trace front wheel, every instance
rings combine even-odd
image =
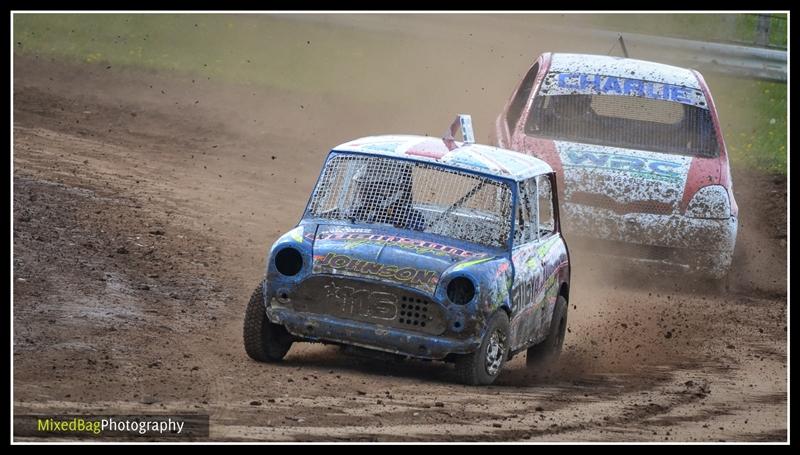
[[[567,301],[563,296],[559,296],[556,303],[550,325],[550,332],[547,338],[537,345],[528,348],[526,358],[526,364],[529,370],[533,370],[537,371],[551,366],[557,361],[560,356],[566,332],[568,311],[568,305]]]
[[[245,314],[243,333],[245,351],[252,359],[263,362],[278,362],[283,359],[293,343],[293,338],[282,325],[271,323],[266,314],[263,293],[263,287],[261,283],[254,291],[247,306]]]
[[[509,318],[503,310],[498,310],[489,321],[484,338],[477,352],[460,356],[456,360],[456,370],[461,382],[468,385],[489,385],[497,378],[507,358],[509,347]]]

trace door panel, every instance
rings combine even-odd
[[[536,340],[540,339],[543,331],[542,322],[547,317],[544,313],[545,287],[546,276],[543,263],[538,253],[540,242],[535,241],[514,249],[512,257],[515,273],[512,289],[513,319],[512,324],[512,350]]]

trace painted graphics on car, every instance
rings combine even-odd
[[[692,158],[685,156],[566,142],[554,141],[563,170],[565,202],[580,200],[579,194],[598,193],[619,202],[653,201],[662,203],[669,207],[671,212],[676,208],[683,195]]]
[[[639,79],[573,72],[550,72],[543,80],[539,93],[541,95],[567,95],[576,94],[593,95],[597,94],[608,95],[637,96],[642,98],[671,101],[703,108],[707,108],[707,102],[703,93],[700,89]]]
[[[367,229],[342,230],[340,226],[320,226],[315,237],[312,273],[355,277],[361,279],[390,282],[434,295],[443,276],[469,275],[484,288],[475,304],[481,310],[465,319],[463,328],[478,322],[478,314],[490,314],[501,306],[507,306],[513,315],[511,332],[513,345],[517,347],[544,337],[559,290],[559,270],[567,264],[566,248],[559,235],[515,249],[512,258],[514,269],[509,259],[482,251],[474,251],[456,246],[406,237],[398,234],[389,234]],[[455,306],[450,309],[460,314],[466,308]],[[344,290],[328,290],[340,298]],[[383,312],[381,317],[390,317],[388,312]]]
[[[475,252],[460,248],[435,242],[417,239],[413,239],[398,235],[384,234],[379,234],[368,232],[352,232],[335,230],[319,232],[316,237],[316,241],[342,241],[342,250],[356,249],[363,245],[372,245],[389,246],[407,249],[416,253],[437,256],[445,256],[461,258],[480,258],[485,257],[487,253]]]
[[[422,239],[413,239],[403,235],[373,230],[362,232],[343,230],[338,226],[319,226],[314,242],[313,273],[338,274],[361,278],[391,281],[432,294],[435,290],[441,274],[450,267],[491,258],[488,253]]]
[[[515,273],[511,296],[512,312],[524,316],[516,318],[512,321],[512,333],[517,334],[512,340],[514,347],[523,345],[531,340],[539,339],[546,335],[543,330],[549,326],[552,313],[559,291],[558,280],[559,270],[567,264],[567,253],[560,235],[554,235],[540,243],[532,243],[516,248],[512,256]]]

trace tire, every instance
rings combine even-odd
[[[261,283],[254,291],[247,306],[245,314],[243,333],[245,351],[252,359],[262,362],[278,362],[282,360],[290,348],[294,339],[282,325],[271,323],[266,314],[264,303],[263,288]]]
[[[545,340],[534,346],[528,348],[526,356],[526,365],[528,369],[538,371],[550,367],[559,360],[565,336],[568,316],[568,302],[563,296],[559,296],[557,300],[550,326],[550,332],[548,336]]]
[[[509,322],[507,314],[502,310],[498,310],[491,318],[488,323],[486,332],[479,348],[473,353],[460,356],[456,358],[456,371],[460,382],[467,385],[489,385],[498,377],[506,361],[509,349]]]

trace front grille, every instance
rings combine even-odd
[[[406,324],[407,326],[411,326],[424,328],[432,321],[432,317],[428,312],[429,304],[436,305],[425,299],[401,296],[400,310],[398,320],[399,324]]]
[[[295,292],[288,295],[288,299],[281,299],[280,305],[299,311],[376,324],[380,326],[404,329],[435,335],[443,333],[446,327],[446,320],[443,308],[423,294],[378,282],[327,275],[313,275],[302,282]]]
[[[618,201],[606,195],[586,192],[573,192],[569,199],[569,202],[576,204],[601,208],[612,211],[620,215],[631,213],[643,213],[665,215],[673,214],[673,205],[669,203],[647,200],[643,200],[624,202]]]

